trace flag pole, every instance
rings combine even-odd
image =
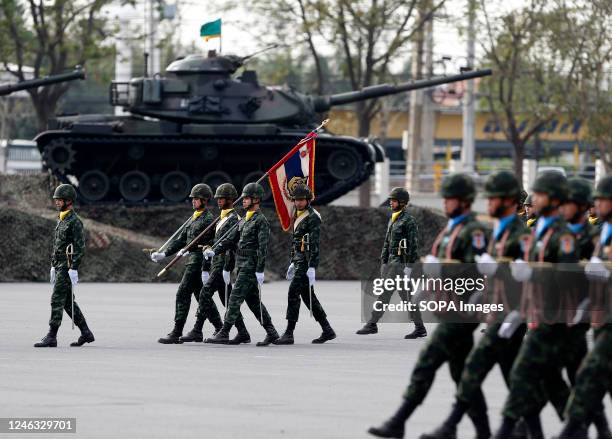
[[[307,136],[300,140],[297,144],[263,175],[255,183],[259,183],[268,177],[272,169],[274,169],[278,163],[283,161],[293,154],[305,143],[310,139],[329,122],[329,118],[324,120],[321,124],[310,132]],[[188,244],[182,249],[187,251],[213,227],[221,219],[220,214],[216,219]],[[157,277],[161,277],[174,265],[183,257],[177,254],[157,275]],[[241,196],[234,201],[233,206],[236,206],[244,198]],[[213,246],[223,239],[233,228],[232,228],[220,239],[212,245]]]

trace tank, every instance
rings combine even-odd
[[[491,70],[470,71],[456,75],[417,81],[396,85],[383,84],[353,92],[323,96],[307,95],[286,87],[273,87],[260,84],[255,71],[246,68],[236,74],[249,57],[207,55],[191,55],[172,62],[163,74],[134,78],[127,82],[112,82],[110,86],[110,102],[124,113],[119,115],[78,115],[55,118],[49,130],[39,134],[35,139],[43,158],[43,165],[61,180],[77,182],[81,201],[87,203],[177,203],[186,200],[193,184],[204,181],[214,188],[224,182],[232,182],[239,190],[245,184],[256,180],[323,119],[322,114],[336,106],[426,87],[489,75]],[[315,168],[316,204],[328,203],[348,192],[370,178],[376,162],[384,159],[383,148],[374,141],[322,132],[318,137]],[[271,203],[271,195],[267,187],[264,203]]]
[[[0,84],[0,96],[4,96],[18,91],[50,85],[58,83],[70,81],[78,79],[85,79],[85,72],[79,68],[77,68],[70,72],[30,80],[26,80],[18,82],[5,84]]]

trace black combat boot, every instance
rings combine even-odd
[[[203,319],[198,318],[195,323],[193,329],[189,333],[184,336],[181,336],[180,339],[181,342],[203,342],[203,334],[202,330],[204,322]]]
[[[603,410],[597,410],[592,417],[592,423],[596,428],[598,436],[596,437],[599,439],[612,439],[612,432],[610,431],[607,419]]]
[[[215,329],[213,333],[213,337],[214,336],[221,330],[223,326],[223,322],[218,314],[217,314],[211,318],[209,315],[209,320]],[[237,323],[236,322],[236,327],[238,327]]]
[[[425,433],[420,436],[421,439],[452,439],[456,438],[456,433],[457,427],[468,407],[468,404],[460,401],[456,401],[449,415],[440,426],[430,433]]]
[[[517,420],[504,416],[502,420],[502,424],[494,436],[494,439],[509,439],[511,436],[515,427]]]
[[[165,337],[159,339],[158,342],[162,344],[182,344],[181,338],[182,332],[184,325],[184,321],[182,324],[175,321],[175,325],[172,331]]]
[[[378,427],[370,427],[368,433],[378,437],[401,439],[404,435],[405,423],[416,407],[416,405],[405,398],[399,408],[393,416]]]
[[[78,327],[81,331],[81,335],[79,337],[77,341],[70,344],[71,347],[78,347],[83,345],[86,343],[91,343],[96,340],[95,339],[93,334],[88,327],[85,321]]]
[[[529,415],[525,416],[524,415],[524,419],[529,439],[544,439],[544,437],[539,415],[538,413]]]
[[[213,344],[229,344],[229,336],[232,325],[226,322],[223,325],[220,331],[218,331],[214,337],[205,339],[203,342]]]
[[[294,344],[294,340],[293,333],[297,322],[293,321],[288,321],[286,330],[285,331],[281,337],[273,342],[274,344],[279,345],[292,345]]]
[[[413,339],[422,338],[427,336],[427,331],[424,325],[422,323],[420,324],[415,324],[415,329],[410,333],[405,336],[404,339]]]
[[[470,415],[470,417],[476,431],[476,439],[490,439],[492,435],[489,423],[488,415],[486,410],[478,412],[479,413]]]
[[[312,340],[312,344],[321,344],[336,338],[336,334],[329,323],[327,319],[324,319],[319,322],[322,328],[322,334],[317,338]]]
[[[45,337],[39,342],[35,344],[34,343],[34,347],[57,347],[57,340],[56,338],[57,332],[59,328],[57,327],[50,326],[49,331]]]
[[[570,418],[565,424],[561,432],[555,439],[588,439],[588,428],[584,423],[575,421]]]
[[[266,331],[267,335],[263,341],[257,343],[256,346],[267,346],[279,339],[279,336],[276,330],[272,324],[271,323],[263,327],[267,330]]]
[[[251,342],[250,335],[247,330],[243,320],[236,320],[235,325],[238,331],[235,337],[228,343],[232,345],[247,344]]]
[[[355,333],[361,335],[372,334],[376,334],[378,331],[377,324],[368,322],[359,330]]]

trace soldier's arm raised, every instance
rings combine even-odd
[[[189,226],[184,227],[180,234],[167,245],[165,252],[166,256],[170,256],[175,254],[187,244],[187,230]]]

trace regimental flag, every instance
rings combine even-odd
[[[203,24],[200,29],[200,35],[204,40],[206,42],[213,38],[221,38],[221,29],[222,21],[223,20],[219,19],[214,21]]]
[[[313,133],[305,140],[298,144],[277,163],[272,167],[268,173],[269,181],[277,213],[282,227],[284,231],[289,230],[294,211],[294,207],[290,195],[296,184],[305,184],[309,186],[314,196],[314,171],[316,134]]]

